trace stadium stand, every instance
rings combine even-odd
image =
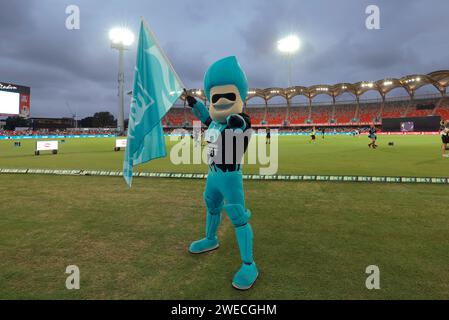
[[[324,105],[320,106],[313,106],[312,108],[311,119],[313,123],[329,123],[332,117],[332,113],[333,107],[328,105]]]
[[[434,115],[438,115],[442,117],[441,118],[445,120],[449,120],[449,97],[448,99],[447,97],[440,100],[434,111]]]
[[[318,124],[349,125],[365,124],[374,122],[379,123],[382,118],[417,117],[436,115],[440,115],[443,119],[449,119],[449,98],[427,98],[421,99],[418,97],[413,102],[402,97],[396,100],[386,100],[382,109],[382,100],[370,101],[361,101],[358,107],[356,102],[342,102],[338,103],[334,106],[329,104],[323,105],[312,105],[310,122],[309,120],[309,106],[303,105],[293,105],[290,107],[288,119],[290,125],[295,126]],[[287,115],[287,104],[266,107],[259,105],[250,105],[246,106],[245,111],[251,117],[253,126],[261,126],[265,125],[274,126],[284,126],[284,121]],[[181,105],[172,108],[163,120],[164,127],[190,127],[194,121],[198,121],[189,108],[184,109]]]
[[[424,101],[416,102],[412,103],[408,108],[406,116],[409,117],[420,117],[431,116],[436,105],[435,101],[429,100],[422,100]]]
[[[425,75],[409,75],[398,79],[380,80],[373,82],[341,83],[333,85],[317,85],[309,87],[302,87],[255,89],[249,89],[244,111],[252,117],[252,125],[256,127],[269,126],[288,128],[295,130],[302,126],[307,128],[313,125],[336,127],[350,126],[352,129],[356,126],[362,127],[374,122],[376,125],[380,125],[383,118],[417,117],[436,116],[449,120],[449,98],[446,91],[449,84],[449,70],[438,70]],[[183,99],[176,104],[162,120],[165,129],[185,127],[191,127],[193,122],[197,120],[189,108],[184,106]],[[392,89],[402,87],[411,96],[387,97],[383,103],[381,99],[364,100],[360,98],[365,91],[374,90],[385,97]],[[314,102],[313,97],[324,92],[330,96],[337,102],[334,104]],[[416,95],[416,90],[425,85],[432,85],[440,92],[436,94]],[[269,102],[274,97],[280,97],[286,103],[266,105],[251,103],[255,97]],[[301,95],[311,102],[311,106],[306,103],[298,104],[292,103],[288,109],[288,102]],[[345,92],[359,98],[359,104],[356,100],[338,101],[336,97],[341,97]],[[204,91],[195,89],[190,89],[189,94],[205,101]],[[59,119],[49,119],[61,122],[61,127],[69,127],[74,124],[72,119],[68,119],[65,124]],[[18,134],[13,132],[0,131],[0,135]],[[414,98],[410,98],[413,94]]]
[[[345,104],[337,105],[335,106],[335,110],[334,119],[336,123],[350,123],[351,121],[355,116],[357,106],[354,102],[354,104]]]
[[[363,123],[369,123],[378,120],[381,110],[381,104],[377,103],[360,103],[358,117],[359,121]]]
[[[268,107],[267,112],[267,119],[266,117],[267,124],[271,125],[275,125],[279,126],[283,125],[283,122],[286,118],[287,113],[286,115],[287,110],[286,106],[282,107],[280,106],[276,106],[278,107]]]
[[[385,102],[385,103],[382,114],[381,115],[382,118],[397,118],[405,116],[406,112],[410,103],[411,102],[406,100],[404,101],[397,101]]]
[[[290,108],[289,120],[291,125],[300,125],[305,123],[308,118],[309,114],[309,108],[305,106],[294,106]]]
[[[163,120],[163,125],[171,126],[175,127],[180,126],[182,126],[184,121],[184,108],[180,107],[176,107],[171,109]]]
[[[29,129],[17,130],[0,130],[0,136],[10,137],[19,136],[26,136],[47,135],[93,135],[112,134],[116,134],[116,130],[114,129],[99,128],[95,129],[94,128],[86,129],[79,129],[71,128],[73,129],[61,130],[50,130],[46,129],[34,130]]]
[[[249,106],[251,107],[245,107],[247,108],[243,111],[245,112],[251,117],[251,121],[253,125],[260,125],[264,119],[265,115],[265,108],[263,107],[255,106],[257,107],[253,107]]]

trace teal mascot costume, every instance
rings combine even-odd
[[[187,95],[186,99],[196,117],[208,128],[205,135],[208,145],[207,149],[209,170],[204,195],[204,199],[207,210],[205,238],[194,242],[190,246],[189,251],[194,254],[204,253],[218,248],[217,230],[221,222],[223,209],[227,214],[234,227],[242,261],[242,265],[233,278],[232,284],[236,289],[245,290],[251,288],[258,276],[258,271],[253,258],[253,232],[249,220],[251,213],[245,206],[241,165],[241,160],[248,144],[250,133],[251,124],[249,116],[241,112],[247,95],[248,87],[246,76],[234,55],[220,60],[211,65],[204,76],[204,88],[206,97],[209,102],[209,111],[201,101],[197,101],[194,97]],[[243,141],[244,146],[240,148],[236,147],[236,141]],[[241,150],[239,155],[237,149]]]

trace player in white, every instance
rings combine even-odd
[[[447,121],[442,120],[440,124],[440,133],[442,141],[442,156],[445,157],[449,158],[449,154],[447,149],[447,145],[449,142],[449,120]]]

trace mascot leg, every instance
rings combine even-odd
[[[251,226],[248,222],[251,215],[250,211],[246,209],[240,204],[226,204],[225,209],[231,221],[235,227],[235,231],[240,252],[240,255],[243,262],[242,266],[233,278],[232,285],[237,289],[246,290],[252,287],[258,276],[258,271],[253,258],[253,232]]]
[[[206,237],[200,240],[194,242],[190,245],[189,252],[196,254],[207,252],[219,248],[219,242],[217,236],[216,237],[217,230],[221,222],[223,205],[223,198],[220,193],[219,193],[207,184],[206,186],[206,190],[204,194],[204,198],[207,209],[206,224]]]

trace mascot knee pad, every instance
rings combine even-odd
[[[231,221],[235,227],[237,227],[245,225],[249,221],[251,214],[251,212],[243,207],[242,205],[238,204],[229,204],[225,206],[225,209]]]
[[[206,205],[207,209],[206,228],[206,238],[211,239],[216,239],[217,230],[219,225],[220,225],[222,216],[221,212],[223,208],[223,202],[218,203],[209,197],[204,193],[204,198]]]
[[[223,201],[222,201],[219,203],[215,200],[204,194],[204,199],[208,212],[213,215],[217,215],[220,214],[223,208]]]

